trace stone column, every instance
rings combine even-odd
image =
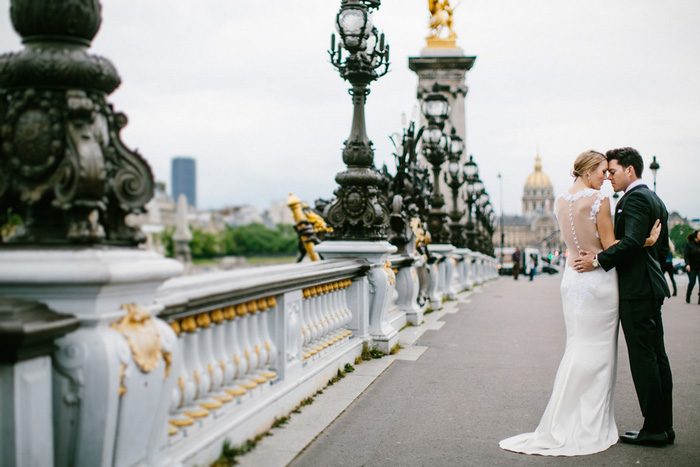
[[[440,91],[447,96],[451,109],[448,125],[456,129],[456,133],[464,142],[465,148],[469,147],[466,132],[466,121],[465,100],[468,90],[466,83],[466,73],[473,67],[476,56],[465,56],[463,50],[458,47],[448,47],[446,48],[424,48],[419,57],[409,57],[409,68],[418,75],[418,84],[417,97],[422,102],[424,96],[432,90],[435,83],[439,85]],[[451,199],[451,191],[447,185],[441,186],[441,191],[445,199]],[[466,149],[459,164],[463,165],[468,154]],[[425,117],[421,115],[420,126],[426,125]],[[460,195],[459,209],[464,209],[464,203]],[[421,156],[422,164],[427,165],[426,160]],[[445,167],[440,171],[445,172]]]
[[[0,466],[54,466],[53,418],[52,403],[52,375],[50,354],[55,350],[54,340],[79,327],[79,322],[75,317],[55,313],[42,304],[0,296],[0,432],[4,435],[0,447]]]

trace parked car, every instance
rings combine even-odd
[[[543,261],[545,261],[541,269],[543,274],[544,273],[552,274],[556,274],[560,271],[552,265],[546,260]]]
[[[673,263],[673,270],[675,274],[681,274],[685,272],[686,270],[686,266],[685,262],[683,258],[678,258],[674,257],[672,261]]]

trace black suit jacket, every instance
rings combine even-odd
[[[640,185],[628,191],[617,204],[614,225],[615,238],[621,241],[597,255],[600,265],[607,271],[616,266],[619,283],[619,297],[623,300],[646,299],[658,299],[671,296],[661,267],[669,251],[668,227],[667,223],[668,215],[665,205],[657,195],[646,186]],[[657,218],[661,220],[662,229],[656,244],[647,248],[642,247]]]

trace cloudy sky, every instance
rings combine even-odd
[[[344,169],[340,153],[351,128],[352,106],[346,84],[329,63],[327,51],[340,0],[268,0],[264,2],[233,0],[103,0],[103,21],[91,52],[109,58],[119,70],[123,83],[109,98],[117,110],[127,113],[129,124],[121,133],[126,145],[141,152],[151,165],[157,179],[170,183],[170,159],[181,154],[197,158],[199,208],[215,208],[246,203],[264,207],[272,200],[285,200],[289,191],[308,201],[333,195],[335,174]],[[462,0],[454,19],[460,48],[478,59],[467,77],[467,152],[473,154],[497,212],[500,205],[498,173],[503,175],[503,208],[507,214],[520,213],[523,182],[532,171],[538,150],[557,195],[569,187],[571,164],[580,151],[633,145],[642,153],[647,167],[655,154],[661,167],[657,176],[658,191],[669,207],[685,216],[700,218],[700,0]],[[373,21],[385,33],[392,50],[392,71],[372,85],[367,107],[368,132],[375,145],[375,164],[394,166],[389,135],[401,130],[401,113],[412,113],[418,77],[407,68],[408,57],[420,55],[427,33],[427,0],[384,0]],[[9,22],[9,0],[0,0],[0,53],[21,50],[20,41]],[[643,177],[651,185],[651,172]]]

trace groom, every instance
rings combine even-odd
[[[615,192],[625,191],[617,204],[614,222],[614,233],[619,242],[595,256],[589,252],[575,262],[575,266],[581,265],[582,271],[590,271],[599,266],[607,271],[616,266],[619,280],[619,315],[628,349],[631,372],[645,423],[639,432],[629,432],[619,437],[622,442],[630,444],[658,446],[674,443],[675,435],[672,426],[672,375],[665,349],[661,309],[665,297],[671,297],[661,266],[669,250],[667,219],[668,215],[664,202],[642,182],[643,160],[638,152],[630,147],[607,151],[609,177]],[[657,241],[652,247],[643,247],[646,238],[657,219],[661,221],[662,231]]]

